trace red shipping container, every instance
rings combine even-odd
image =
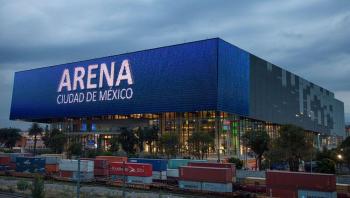
[[[109,170],[107,169],[94,169],[94,175],[97,176],[108,176],[109,172]]]
[[[266,184],[267,188],[288,189],[293,190],[302,189],[319,191],[328,192],[332,192],[336,191],[336,176],[331,174],[310,173],[300,172],[277,171],[266,171]]]
[[[108,160],[109,163],[116,162],[127,162],[128,160],[128,158],[127,157],[113,156],[96,156],[96,159],[103,159]]]
[[[71,178],[73,176],[73,172],[71,171],[60,171],[60,177],[69,178]]]
[[[272,197],[279,198],[296,198],[298,197],[297,190],[285,189],[281,189],[277,188],[269,189],[268,187],[267,192],[267,196],[270,196],[270,193]]]
[[[10,170],[15,170],[16,168],[16,163],[12,162],[8,164]]]
[[[189,161],[188,166],[206,167],[225,168],[230,168],[232,170],[232,174],[230,175],[234,176],[236,175],[236,171],[235,164],[231,163],[216,163],[200,162],[190,162]]]
[[[206,182],[223,183],[228,183],[232,182],[232,170],[229,168],[222,168],[206,167],[186,166],[182,166],[179,170],[179,180],[192,181]]]
[[[10,157],[8,156],[0,156],[0,165],[8,165],[10,162]]]
[[[97,169],[108,169],[109,161],[105,159],[94,159],[94,168]]]
[[[112,162],[114,163],[110,163],[109,175],[124,175],[124,172],[126,176],[131,176],[148,177],[152,176],[152,166],[151,164],[135,163],[124,163],[125,167],[124,168],[125,170],[123,171],[123,163],[119,162]]]
[[[46,164],[45,167],[45,171],[48,173],[55,173],[59,171],[59,167],[58,164]]]

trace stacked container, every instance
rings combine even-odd
[[[97,177],[108,177],[109,173],[109,161],[104,159],[94,159],[94,176]]]
[[[231,170],[230,174],[232,178],[232,182],[235,182],[236,180],[236,171],[235,164],[231,163],[215,163],[199,162],[189,162],[189,166],[206,167],[223,168],[229,168]]]
[[[46,154],[48,155],[41,155],[41,157],[45,159],[45,171],[46,173],[52,175],[50,174],[55,174],[59,172],[59,163],[62,158],[62,156],[60,155],[51,154],[53,155]]]
[[[15,170],[16,168],[16,158],[19,157],[29,157],[33,155],[29,153],[9,153],[7,154],[3,154],[10,157],[10,163],[8,165],[10,170]]]
[[[60,177],[65,178],[72,180],[77,180],[78,176],[78,160],[70,160],[64,159],[60,161],[59,165],[59,169]],[[80,180],[83,181],[89,181],[93,179],[94,179],[94,162],[90,160],[80,160]]]
[[[179,176],[179,168],[182,166],[186,166],[191,162],[207,162],[207,160],[200,160],[182,159],[169,159],[168,162],[167,174],[167,178],[177,179]]]
[[[298,172],[276,171],[266,171],[266,180],[267,194],[276,197],[297,197],[300,195],[301,197],[305,195],[305,197],[309,196],[322,197],[334,197],[336,190],[336,175],[327,174],[311,173]]]
[[[1,157],[0,155],[0,171],[5,171],[9,170],[10,158],[10,157],[6,155],[2,155]]]
[[[126,177],[126,181],[129,183],[145,184],[149,184],[152,183],[152,165],[148,164],[138,163],[128,163],[114,162],[110,164],[109,174],[112,180],[123,180],[124,177]]]
[[[38,173],[42,174],[45,173],[45,159],[40,157],[16,157],[16,172],[31,173]]]
[[[136,163],[143,163],[152,165],[152,178],[158,180],[166,180],[167,178],[167,160],[163,159],[155,159],[137,158],[131,158],[130,157],[129,162]]]
[[[202,167],[191,166],[184,166],[180,168],[179,187],[183,189],[188,189],[208,191],[223,192],[232,192],[232,170],[229,168]]]

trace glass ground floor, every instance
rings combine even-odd
[[[56,121],[51,126],[63,131],[68,135],[68,144],[72,142],[81,142],[85,148],[95,148],[99,147],[103,150],[107,150],[110,144],[109,141],[113,136],[118,136],[124,127],[135,131],[140,128],[156,126],[160,137],[164,133],[177,133],[180,140],[181,146],[179,150],[179,154],[185,156],[189,155],[189,149],[188,140],[194,131],[198,131],[212,135],[214,139],[214,143],[209,152],[216,155],[219,152],[223,156],[235,156],[240,157],[244,154],[249,153],[249,149],[242,146],[241,136],[246,132],[252,130],[266,130],[272,139],[277,138],[280,125],[248,118],[223,112],[207,111],[201,111],[197,112],[188,112],[182,113],[174,112],[170,112],[155,114],[143,114],[121,115],[116,115],[84,118],[68,119]],[[325,144],[328,144],[330,140],[321,136],[314,132],[305,132],[309,135],[314,138],[315,146],[320,147]],[[144,148],[146,152],[150,152],[150,148],[146,144]],[[156,144],[156,141],[151,148],[158,152]]]

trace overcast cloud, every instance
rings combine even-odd
[[[22,70],[64,63],[144,49],[214,37],[219,37],[254,54],[301,76],[334,92],[337,98],[345,102],[346,121],[350,121],[350,68],[350,0],[327,0],[261,1],[206,1],[202,0],[194,1],[154,1],[150,0],[132,1],[30,1],[0,0],[0,127],[20,127],[24,130],[28,125],[21,122],[13,122],[8,120],[10,108],[14,72]]]

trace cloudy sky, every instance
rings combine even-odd
[[[133,1],[73,1],[69,0],[53,1],[32,1],[0,0],[0,127],[18,127],[25,129],[28,125],[21,122],[12,122],[8,119],[10,109],[14,72],[22,70],[99,57],[121,53],[214,37],[219,37],[273,63],[291,71],[334,92],[337,98],[345,102],[346,122],[350,121],[350,1],[346,0],[331,0],[257,1],[221,1],[215,0],[209,1],[201,0],[195,1],[183,0],[155,1],[151,0]]]

